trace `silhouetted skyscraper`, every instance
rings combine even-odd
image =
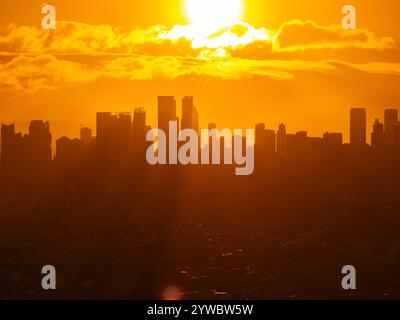
[[[118,191],[123,184],[128,180],[131,163],[131,136],[132,132],[131,125],[131,117],[129,114],[121,113],[113,116],[111,113],[97,113],[97,136],[96,140],[97,156],[99,170],[100,188],[104,191],[109,191],[111,192]]]
[[[256,125],[255,132],[255,149],[257,153],[268,154],[270,155],[275,153],[276,151],[276,136],[275,131],[271,130],[266,130],[265,124],[264,123],[260,123]]]
[[[15,162],[16,158],[15,141],[15,128],[14,124],[6,125],[2,124],[1,127],[1,178],[8,181],[16,174]]]
[[[167,135],[168,137],[169,129],[169,122],[172,121],[177,121],[176,110],[176,102],[174,97],[172,96],[159,96],[158,99],[158,129],[162,129]]]
[[[193,97],[191,97],[187,96],[182,99],[182,120],[181,129],[194,129],[198,134],[199,132],[199,117],[198,112],[193,102]]]
[[[386,145],[393,145],[394,143],[394,129],[398,122],[398,110],[394,109],[388,109],[386,110],[385,111],[385,121],[384,126],[385,124],[385,137]]]
[[[12,153],[13,143],[15,132],[15,126],[14,124],[8,125],[2,124],[1,127],[1,174],[4,178],[5,174],[10,171],[10,166],[12,163]]]
[[[364,108],[352,108],[350,114],[350,144],[354,146],[362,146],[366,145],[366,109]]]
[[[52,158],[52,154],[51,143],[52,139],[50,131],[49,123],[39,120],[35,120],[30,123],[29,130],[29,134],[27,137],[27,160],[29,163],[29,173],[33,183],[36,184],[42,181],[46,176],[47,178],[49,172]]]
[[[86,146],[92,141],[93,138],[92,135],[92,130],[90,128],[84,127],[80,129],[80,139],[85,147]]]
[[[394,128],[394,144],[397,148],[397,150],[400,146],[400,122],[398,122],[396,126]]]
[[[109,160],[111,121],[111,113],[107,112],[98,112],[96,116],[96,152],[97,164],[99,172],[100,186],[98,186],[105,191],[108,181],[108,176],[107,172],[108,168]]]
[[[146,157],[146,135],[147,131],[146,126],[146,111],[141,108],[136,108],[134,111],[133,123],[132,128],[132,158],[133,162],[134,170],[137,165],[141,165],[145,163]]]
[[[373,126],[373,130],[371,134],[371,147],[372,151],[369,165],[370,165],[369,169],[371,170],[370,174],[371,180],[371,187],[373,191],[375,198],[380,201],[384,200],[388,190],[387,188],[391,186],[389,170],[391,171],[391,156],[384,152],[385,144],[385,140],[384,125],[378,120],[380,119],[375,119]]]
[[[255,127],[255,142],[256,148],[259,147],[261,147],[262,148],[265,142],[265,132],[266,128],[264,123],[257,123]]]
[[[176,127],[177,131],[176,134],[178,137],[179,127],[179,119],[176,115],[176,102],[174,96],[158,96],[158,129],[162,130],[166,135],[167,140],[166,144],[166,148],[168,157],[170,157],[173,155],[169,151],[170,147],[169,140],[170,131],[169,130],[169,126],[170,122],[176,122]]]
[[[274,130],[266,130],[265,133],[266,147],[266,151],[268,155],[271,155],[276,153],[276,134]]]
[[[277,136],[277,152],[278,154],[282,154],[286,152],[286,127],[284,124],[280,124],[278,129]]]
[[[373,131],[371,135],[371,146],[375,148],[379,148],[384,147],[385,143],[384,125],[378,120],[380,119],[375,119],[375,121],[373,127]]]

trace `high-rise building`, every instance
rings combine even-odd
[[[193,97],[189,96],[187,96],[182,99],[182,119],[181,128],[182,130],[187,129],[194,129],[198,134],[199,132],[199,117],[198,112],[195,106],[194,107]]]
[[[145,141],[146,135],[146,111],[142,108],[136,108],[134,111],[133,123],[132,128],[132,136],[135,143],[137,141],[135,140]]]
[[[21,133],[15,133],[15,124],[9,125],[1,125],[1,155],[0,162],[1,160],[0,171],[0,177],[8,182],[15,182],[19,180],[24,177],[25,172],[26,156],[26,141]]]
[[[375,121],[373,127],[373,131],[371,135],[371,146],[375,148],[379,148],[384,146],[385,144],[385,138],[384,127],[383,123],[380,122],[379,119],[375,119]]]
[[[28,173],[31,178],[33,183],[35,184],[48,175],[46,174],[49,172],[52,158],[52,151],[51,147],[52,137],[50,131],[49,123],[39,120],[35,120],[30,123],[29,130],[29,134],[27,137],[27,160],[29,163],[29,173]]]
[[[394,128],[394,135],[393,139],[394,144],[397,148],[399,150],[398,148],[400,147],[400,122],[398,122],[396,126]]]
[[[80,139],[85,147],[86,146],[92,141],[93,138],[92,135],[92,129],[91,129],[87,127],[82,127],[80,131]]]
[[[278,154],[282,154],[285,153],[286,149],[286,127],[284,124],[280,124],[278,129],[277,136],[277,152]]]
[[[257,123],[255,127],[255,142],[256,148],[263,148],[263,147],[265,143],[265,133],[266,127],[264,123]]]
[[[96,116],[97,116],[96,123],[96,142],[97,158],[99,162],[98,165],[103,168],[101,171],[106,170],[108,162],[108,157],[110,145],[111,118],[112,116],[110,112],[98,112]]]
[[[271,155],[276,153],[276,134],[274,130],[266,130],[265,133],[265,138],[266,150],[267,154]]]
[[[131,136],[132,132],[131,125],[131,118],[130,114],[122,113],[114,115],[107,112],[97,113],[97,131],[96,144],[98,165],[99,175],[98,173],[99,183],[99,187],[104,191],[108,191],[112,192],[117,191],[128,179],[129,171],[131,164]]]
[[[386,145],[393,145],[394,143],[394,129],[398,122],[398,110],[394,109],[388,109],[386,110],[385,111],[385,119],[384,123],[385,129],[385,137]]]
[[[366,109],[364,108],[352,108],[350,112],[350,144],[354,146],[362,146],[366,145]]]
[[[265,155],[268,154],[270,155],[275,153],[276,151],[276,135],[274,130],[266,130],[265,124],[264,123],[260,123],[256,125],[255,130],[255,148],[257,153],[260,153]]]
[[[170,122],[175,122],[177,131],[176,134],[178,137],[179,127],[179,119],[176,115],[176,102],[174,96],[158,96],[158,129],[163,131],[166,135],[167,139],[166,144],[166,148],[169,161],[173,155],[169,151],[170,148],[174,148],[174,146],[170,146],[170,142],[169,138],[170,134],[169,128]],[[173,134],[175,133],[170,133]]]
[[[1,127],[1,177],[6,180],[9,180],[15,173],[14,165],[15,159],[15,148],[14,144],[15,136],[15,128],[14,124],[6,125],[2,124]]]
[[[132,128],[132,158],[134,169],[135,171],[135,166],[142,164],[144,164],[146,157],[146,136],[147,132],[146,125],[146,111],[141,108],[136,108],[134,111],[133,123]]]
[[[169,122],[172,121],[177,121],[176,110],[176,102],[174,97],[172,96],[159,96],[158,99],[158,129],[160,129],[164,131],[167,135],[168,137],[169,129]]]

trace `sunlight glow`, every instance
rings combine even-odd
[[[245,22],[240,20],[243,8],[243,0],[186,0],[186,13],[191,22],[189,25],[176,25],[170,30],[162,32],[159,36],[160,39],[167,39],[177,41],[181,39],[185,39],[191,42],[192,49],[204,49],[199,54],[198,58],[203,60],[228,58],[230,55],[229,50],[248,45],[251,43],[271,41],[273,40],[269,31],[264,28],[256,28]]]
[[[193,24],[184,26],[180,25],[175,25],[171,30],[160,35],[161,39],[177,40],[183,38],[191,41],[193,49],[204,48],[214,49],[223,48],[236,48],[241,46],[245,46],[256,41],[272,41],[272,37],[269,31],[264,28],[257,29],[247,23],[238,21],[236,23],[225,27],[219,27],[200,28],[198,24]]]
[[[186,0],[186,14],[193,24],[200,25],[203,27],[210,27],[214,28],[218,27],[222,27],[233,24],[241,18],[242,10],[242,0]]]

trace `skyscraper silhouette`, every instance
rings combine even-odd
[[[385,143],[385,139],[384,126],[379,120],[380,119],[375,119],[375,121],[373,127],[373,131],[371,135],[371,146],[374,148],[380,148],[384,147]]]
[[[277,136],[277,152],[278,154],[282,154],[285,153],[286,149],[286,127],[284,124],[280,124],[278,129]]]
[[[350,144],[354,146],[362,146],[366,145],[366,109],[364,108],[352,108],[350,112]]]
[[[257,123],[255,127],[255,143],[258,149],[259,148],[263,148],[265,143],[265,132],[266,128],[264,123]]]
[[[386,145],[390,146],[394,144],[394,130],[398,122],[398,110],[394,109],[388,109],[386,110],[385,111],[385,124],[384,122],[385,128],[385,137]]]
[[[1,177],[6,181],[10,181],[14,178],[17,173],[16,162],[18,158],[18,152],[16,144],[15,124],[7,125],[2,124],[1,129]]]
[[[394,138],[393,136],[394,145],[398,151],[399,149],[400,151],[400,122],[398,122],[394,128]]]
[[[271,130],[266,130],[265,124],[264,123],[260,123],[256,125],[255,132],[255,147],[258,152],[267,155],[275,154],[276,150],[276,136],[275,131]]]
[[[167,140],[166,145],[167,155],[171,156],[171,153],[169,151],[170,147],[173,148],[173,146],[170,146],[169,139],[170,132],[169,127],[170,122],[176,122],[177,132],[177,136],[179,131],[179,120],[176,114],[176,99],[172,96],[158,96],[158,129],[162,130],[166,135]]]
[[[27,137],[27,160],[29,163],[29,174],[32,183],[37,184],[41,182],[39,180],[48,178],[50,170],[52,157],[52,151],[51,147],[52,137],[50,132],[50,128],[49,123],[39,120],[35,120],[30,123],[29,130],[29,134]]]
[[[172,121],[177,121],[176,110],[176,102],[174,97],[172,96],[159,96],[158,99],[158,129],[159,129],[163,130],[168,136],[169,130],[169,122]]]
[[[80,131],[80,139],[82,142],[84,146],[86,146],[91,142],[93,138],[92,135],[92,131],[91,129],[87,127],[82,127]]]
[[[195,106],[194,107],[193,97],[189,96],[187,96],[182,99],[182,120],[181,129],[194,129],[198,134],[199,132],[199,117],[198,112]]]
[[[145,156],[146,152],[146,135],[147,131],[146,126],[146,111],[141,108],[136,108],[134,111],[133,121],[132,128],[132,158],[133,170],[136,171],[138,170],[137,166],[143,166],[146,160]]]
[[[131,127],[132,123],[130,114],[121,113],[116,115],[107,112],[97,113],[97,140],[96,144],[99,174],[99,186],[103,191],[112,192],[118,191],[128,179],[131,166]]]

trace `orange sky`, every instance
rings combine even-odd
[[[341,30],[341,7],[348,2],[334,0],[316,1],[293,1],[245,0],[242,21],[201,39],[188,36],[192,31],[181,0],[138,1],[134,0],[96,1],[56,0],[51,2],[57,9],[57,30],[44,32],[40,27],[42,16],[40,10],[43,1],[26,0],[4,1],[0,3],[0,122],[16,122],[22,130],[30,119],[49,120],[56,138],[62,134],[73,136],[78,135],[80,123],[94,128],[95,111],[128,111],[140,106],[147,110],[150,124],[156,126],[156,95],[174,95],[179,99],[184,95],[194,95],[202,126],[214,121],[221,127],[253,127],[256,122],[264,121],[268,128],[276,128],[280,122],[285,122],[290,132],[306,129],[313,135],[320,135],[326,131],[342,131],[348,136],[348,115],[350,106],[363,106],[367,107],[370,126],[375,117],[382,117],[386,107],[399,107],[400,63],[399,46],[400,30],[397,26],[400,4],[393,0],[369,1],[351,1],[357,8],[358,28],[354,31]]]

